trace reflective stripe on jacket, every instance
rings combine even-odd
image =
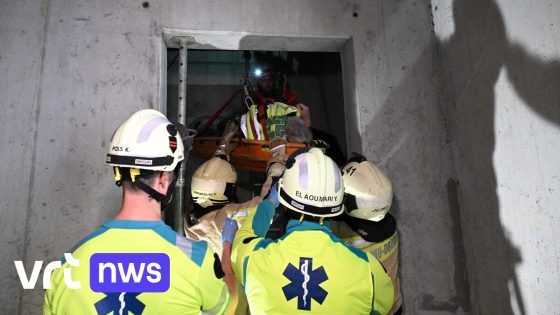
[[[255,140],[272,140],[272,139],[284,136],[285,132],[285,125],[286,117],[293,115],[300,117],[300,112],[296,107],[279,102],[275,102],[266,105],[266,117],[264,126],[260,121],[258,115],[258,105],[251,105],[246,113],[241,117],[241,129],[246,139]]]

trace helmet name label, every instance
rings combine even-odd
[[[138,165],[152,165],[153,163],[153,161],[152,160],[140,159],[135,159],[135,164]]]
[[[341,208],[341,206],[336,206],[338,207],[331,208],[331,213],[338,212]]]
[[[388,210],[390,206],[384,206],[386,207],[382,207],[371,209],[371,212],[375,213],[378,212],[386,212],[384,213],[388,212]]]
[[[300,198],[302,198],[306,200],[321,202],[336,202],[338,198],[337,196],[321,196],[306,194],[304,194],[300,191],[296,191],[296,196]]]
[[[302,210],[306,207],[304,205],[300,204],[293,200],[291,200],[290,204],[295,207],[301,210]]]
[[[117,152],[130,152],[129,149],[129,147],[117,146],[112,146],[111,150]]]
[[[197,191],[193,191],[192,193],[193,195],[204,196],[215,196],[218,194],[213,192],[209,193]]]

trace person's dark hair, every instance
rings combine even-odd
[[[352,156],[345,164],[347,164],[353,162],[361,163],[362,162],[367,161],[367,158],[361,154],[354,152],[353,151]]]

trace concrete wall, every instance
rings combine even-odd
[[[113,215],[119,204],[120,192],[111,182],[111,170],[102,165],[109,140],[117,124],[137,109],[159,106],[158,84],[159,80],[161,38],[156,34],[150,12],[145,10],[136,2],[120,2],[105,8],[97,2],[83,1],[2,1],[0,64],[2,75],[0,87],[2,118],[2,179],[1,236],[2,244],[1,273],[0,314],[37,314],[42,304],[42,292],[40,280],[35,290],[22,290],[12,260],[24,260],[28,272],[35,260],[51,261],[57,259],[75,243]]]
[[[514,1],[506,0],[488,1],[436,0],[432,3],[444,93],[442,100],[449,128],[458,187],[458,198],[460,207],[473,309],[474,314],[560,314],[560,250],[558,233],[560,224],[558,209],[560,202],[560,168],[558,161],[560,150],[560,5],[559,1]]]
[[[17,279],[12,260],[23,259],[28,269],[35,260],[54,260],[81,238],[113,215],[119,206],[119,190],[113,186],[111,172],[103,163],[109,139],[115,127],[135,110],[148,107],[160,108],[165,98],[165,50],[162,28],[166,27],[169,33],[226,32],[228,43],[242,49],[281,49],[341,51],[342,56],[348,151],[361,151],[381,165],[393,180],[398,203],[393,210],[398,217],[401,236],[401,276],[407,314],[450,314],[468,310],[462,264],[461,234],[453,188],[448,185],[451,166],[438,104],[435,53],[429,6],[424,2],[413,0],[356,1],[314,0],[304,1],[212,0],[153,1],[147,9],[138,1],[105,2],[52,0],[12,2],[2,1],[0,25],[0,65],[3,75],[0,81],[2,132],[1,234],[2,250],[0,281],[3,288],[11,288],[0,293],[0,313],[37,314],[42,303],[42,289],[22,291]]]
[[[26,238],[28,234],[28,215],[31,210],[31,206],[28,201],[31,197],[30,189],[33,185],[31,178],[35,165],[35,146],[37,134],[36,124],[38,119],[38,101],[42,93],[40,88],[42,80],[45,34],[45,17],[47,8],[43,2],[29,1],[25,3],[3,2],[0,14],[0,70],[2,74],[0,78],[0,112],[0,143],[4,149],[0,150],[0,173],[3,179],[0,191],[0,244],[2,251],[0,258],[0,286],[7,289],[0,291],[0,313],[15,314],[19,310],[18,301],[21,291],[13,260],[24,257]],[[29,23],[18,23],[14,16],[27,19]]]
[[[356,79],[357,89],[364,92],[358,101],[358,106],[362,145],[367,156],[387,171],[392,180],[396,200],[391,211],[396,213],[401,243],[400,264],[406,314],[462,314],[470,310],[465,272],[461,232],[453,187],[447,183],[453,182],[450,155],[439,106],[439,81],[430,16],[423,13],[431,8],[425,2],[407,1],[381,1],[376,3],[376,14],[368,18],[372,20],[373,25],[364,38],[353,37],[354,45],[370,55],[365,62],[356,61],[356,73],[368,73],[367,80]]]

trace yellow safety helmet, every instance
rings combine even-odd
[[[231,164],[226,160],[220,157],[214,157],[201,165],[193,174],[191,184],[191,194],[193,201],[203,207],[226,204],[236,200],[236,191],[237,173]]]

